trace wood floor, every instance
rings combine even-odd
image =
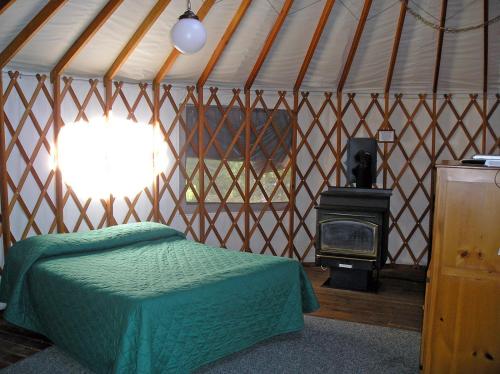
[[[323,317],[420,331],[422,320],[425,283],[425,273],[422,268],[418,269],[408,266],[399,265],[394,267],[387,267],[382,271],[380,288],[377,293],[348,291],[321,287],[329,276],[328,272],[315,267],[304,267],[312,283],[321,306],[313,315]],[[6,322],[0,311],[0,369],[29,356],[52,345],[45,337],[16,327]]]
[[[21,329],[6,322],[3,318],[3,312],[0,319],[0,368],[4,368],[16,362],[52,345],[49,340],[42,336],[23,329]]]
[[[312,283],[320,304],[320,309],[311,315],[328,318],[385,326],[417,331],[421,331],[423,314],[425,283],[425,269],[401,265],[387,266],[382,270],[380,277],[380,286],[377,293],[371,292],[350,291],[330,288],[322,286],[329,277],[329,271],[316,267],[305,267],[306,271]]]

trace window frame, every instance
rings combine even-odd
[[[183,173],[179,169],[179,199],[185,212],[189,214],[194,214],[198,208],[199,204],[199,201],[188,201],[186,197],[187,189],[184,191],[186,184],[186,179]],[[237,213],[243,209],[245,205],[245,201],[239,202],[226,202],[222,201],[218,202],[209,202],[205,201],[204,204],[205,210],[209,213],[215,213],[219,210],[221,205],[225,205],[229,210],[230,212]],[[270,207],[276,211],[284,211],[289,205],[291,200],[287,199],[287,201],[255,202],[250,202],[249,204],[254,211],[261,211],[266,207]],[[180,158],[180,163],[188,173],[187,166],[188,153],[187,150]],[[186,129],[180,127],[179,136],[179,144],[185,144],[186,135]],[[187,104],[183,112],[183,116],[187,126],[187,111],[188,107],[197,107],[193,104]],[[219,109],[218,105],[211,105],[208,107],[213,107]],[[290,194],[290,182],[288,185],[288,191]],[[192,180],[192,184],[195,185],[195,180]],[[280,110],[282,110],[286,112],[285,108]],[[243,169],[245,163],[243,161]],[[223,160],[216,160],[221,162]],[[195,174],[198,175],[199,171]]]

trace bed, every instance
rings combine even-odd
[[[187,240],[183,234],[167,226],[156,223],[138,223],[110,227],[85,233],[57,234],[32,237],[15,244],[8,253],[0,287],[0,301],[8,303],[4,316],[9,322],[47,336],[59,347],[96,373],[188,373],[205,364],[248,347],[271,336],[303,329],[303,314],[319,307],[310,283],[300,264],[295,260],[220,249]]]

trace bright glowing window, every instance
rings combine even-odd
[[[72,187],[79,196],[86,197],[103,198],[112,194],[117,197],[134,196],[140,191],[151,184],[155,176],[167,168],[167,155],[166,144],[156,127],[113,117],[108,120],[102,118],[94,119],[89,122],[82,121],[64,126],[59,133],[57,150],[58,163],[63,180],[68,185]]]

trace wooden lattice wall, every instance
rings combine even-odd
[[[61,124],[103,115],[109,105],[114,115],[152,124],[157,110],[158,123],[168,148],[169,166],[136,196],[120,199],[81,199],[69,186],[62,186],[62,220],[64,232],[94,229],[112,224],[156,219],[186,232],[190,238],[218,246],[282,256],[290,255],[304,261],[312,261],[315,225],[314,205],[327,185],[346,185],[343,162],[349,137],[376,136],[379,127],[394,128],[396,135],[395,143],[380,144],[377,186],[394,189],[391,208],[390,261],[425,265],[427,258],[432,195],[432,168],[434,163],[447,159],[459,159],[477,153],[500,153],[500,96],[444,96],[366,95],[323,93],[227,90],[212,88],[198,92],[195,87],[177,88],[164,84],[158,87],[156,96],[151,84],[128,84],[113,81],[108,96],[101,81],[63,78],[61,82]],[[23,76],[14,71],[3,75],[5,153],[8,200],[5,208],[10,220],[9,238],[12,243],[28,236],[57,231],[57,205],[55,172],[50,166],[50,155],[54,142],[54,89],[45,75]],[[277,182],[272,191],[263,189],[261,173],[248,162],[262,140],[248,114],[254,108],[263,108],[270,119],[277,110],[285,110],[291,119],[292,148],[287,149],[288,165],[281,170],[269,160],[266,170],[274,172]],[[202,115],[197,128],[188,129],[185,108],[193,104],[202,114],[204,106],[216,106],[223,117],[216,128],[206,126]],[[237,107],[246,114],[240,124],[230,124],[232,140],[229,148],[222,148],[216,133],[229,123],[224,120],[232,107]],[[225,157],[234,146],[244,148],[245,162],[239,170],[232,170]],[[206,167],[203,155],[213,149],[222,159],[215,171]],[[189,148],[198,156],[197,166],[189,173],[184,161]],[[224,190],[216,182],[221,172],[229,173],[234,183]],[[215,209],[206,209],[203,196],[216,193],[220,202]],[[184,195],[190,186],[199,204],[187,206]],[[290,202],[286,204],[269,203],[278,191],[285,194]],[[269,202],[257,205],[249,202],[255,193],[264,194]],[[236,207],[226,201],[230,194],[238,194],[244,202]],[[273,124],[269,119],[263,128],[271,131]],[[285,146],[281,138],[276,148]],[[253,135],[256,140],[252,146],[249,140]],[[244,133],[245,144],[240,144]],[[279,138],[287,136],[277,132]]]
[[[393,143],[379,143],[377,186],[393,189],[389,243],[389,261],[416,264],[425,264],[430,243],[430,220],[432,213],[432,172],[434,163],[445,160],[466,158],[476,153],[500,153],[499,95],[484,98],[477,95],[438,96],[428,95],[409,96],[396,95],[386,98],[379,94],[363,95],[347,94],[340,97],[327,92],[321,97],[302,92],[299,104],[299,120],[297,154],[297,179],[295,213],[297,222],[294,233],[295,247],[300,250],[302,260],[312,261],[314,249],[315,212],[313,208],[321,192],[329,185],[346,185],[345,168],[340,160],[344,160],[347,139],[351,137],[375,137],[380,127],[395,129],[396,139]]]

